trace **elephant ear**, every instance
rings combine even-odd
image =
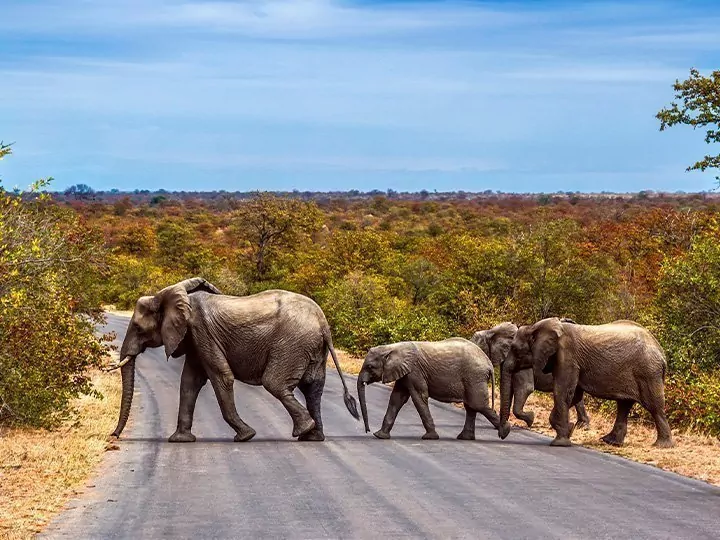
[[[535,324],[532,330],[532,335],[533,343],[532,348],[534,365],[540,367],[543,373],[548,374],[553,372],[557,358],[560,338],[563,334],[562,325],[558,319],[545,319]]]
[[[472,336],[471,341],[480,347],[483,352],[490,358],[490,350],[487,335],[488,331],[478,331]]]
[[[157,304],[158,302],[161,324],[161,334],[167,359],[176,351],[176,350],[184,338],[187,331],[189,321],[192,311],[187,291],[181,283],[162,289],[156,296]]]
[[[508,355],[512,343],[518,330],[517,326],[509,322],[504,322],[489,330],[491,333],[491,354],[488,355],[494,365],[499,365]]]
[[[410,351],[406,349],[400,350],[396,348],[389,351],[385,356],[385,362],[383,367],[382,380],[383,383],[387,383],[395,381],[408,374],[411,370],[410,359]]]
[[[214,294],[222,294],[218,288],[203,278],[199,277],[195,277],[182,281],[176,285],[183,287],[186,291],[188,295],[195,292],[202,291]]]

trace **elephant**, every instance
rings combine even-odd
[[[545,374],[553,373],[554,406],[550,416],[550,422],[557,435],[550,444],[554,446],[571,446],[570,437],[574,428],[568,422],[568,407],[579,403],[585,393],[599,398],[617,401],[616,419],[612,430],[601,439],[610,445],[622,445],[627,431],[627,417],[634,403],[638,402],[652,415],[658,436],[653,446],[668,448],[674,445],[670,428],[664,410],[664,381],[667,369],[667,361],[662,347],[647,329],[633,321],[621,320],[599,325],[580,325],[554,318],[547,318],[533,324],[519,328],[512,342],[508,356],[501,366],[501,405],[499,435],[501,439],[506,438],[510,430],[508,422],[514,373],[538,365]]]
[[[405,403],[411,398],[419,414],[426,432],[421,439],[439,439],[428,405],[428,397],[447,403],[464,403],[466,415],[464,428],[456,438],[466,440],[475,440],[475,419],[478,412],[487,418],[495,428],[499,428],[499,416],[488,404],[488,380],[494,387],[493,368],[491,362],[479,347],[465,338],[451,338],[440,341],[407,341],[373,347],[367,354],[357,380],[357,389],[366,432],[370,432],[364,386],[380,381],[384,383],[394,382],[387,410],[380,430],[373,434],[377,438],[388,439],[398,413]]]
[[[282,403],[290,415],[293,425],[292,437],[309,441],[323,441],[324,435],[321,414],[321,398],[325,382],[327,353],[331,354],[344,388],[344,401],[350,413],[359,420],[356,402],[348,390],[333,347],[329,326],[321,308],[309,297],[282,290],[270,290],[242,297],[224,295],[213,285],[202,278],[196,277],[164,288],[153,296],[144,296],[138,299],[120,351],[119,362],[113,367],[122,369],[122,394],[119,420],[113,436],[119,437],[125,426],[130,412],[134,387],[135,358],[148,348],[163,346],[167,359],[185,356],[181,379],[177,428],[169,442],[195,442],[195,437],[191,431],[196,400],[201,389],[209,379],[216,395],[224,420],[235,430],[235,442],[249,441],[257,433],[240,418],[236,409],[233,390],[234,380],[263,387]],[[297,386],[304,395],[307,409],[300,404],[292,392]]]
[[[553,379],[552,374],[544,374],[539,364],[533,364],[531,368],[521,369],[512,375],[512,399],[513,407],[512,411],[515,416],[526,423],[527,427],[532,427],[535,416],[533,411],[524,412],[524,406],[528,398],[534,390],[549,393],[553,392]],[[489,358],[495,367],[500,366],[507,356],[512,342],[518,329],[514,323],[504,322],[490,329],[476,332],[470,340],[478,345]],[[582,398],[575,406],[577,416],[576,429],[589,427],[590,421]],[[575,323],[571,319],[563,318],[562,322]]]

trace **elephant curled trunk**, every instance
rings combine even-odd
[[[361,411],[364,423],[366,433],[370,432],[368,416],[365,391],[366,382],[366,378],[362,375],[357,379],[357,389],[359,401],[360,401]]]
[[[510,429],[509,419],[512,397],[512,361],[506,360],[501,366],[500,389],[501,396],[500,413],[500,422],[498,428],[498,433],[501,439],[505,439],[509,433]]]
[[[121,407],[117,426],[112,434],[115,437],[119,437],[127,422],[129,415],[133,397],[134,389],[135,365],[135,356],[129,356],[129,360],[121,367],[122,385]]]

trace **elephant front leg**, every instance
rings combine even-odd
[[[169,438],[169,442],[193,442],[197,439],[191,432],[195,405],[199,392],[207,381],[207,376],[202,366],[197,365],[192,359],[186,358],[181,378],[179,410],[178,415],[177,428],[174,434]]]
[[[527,400],[534,390],[534,382],[532,368],[520,371],[513,375],[513,387],[514,391],[513,402],[513,413],[515,417],[525,422],[528,427],[532,427],[535,415],[533,411],[527,412],[523,410]]]
[[[635,402],[632,400],[617,400],[617,406],[616,419],[611,432],[602,437],[601,440],[606,443],[615,446],[622,446],[627,432],[627,422],[629,414]]]
[[[550,423],[557,433],[555,439],[551,442],[551,446],[571,446],[570,436],[572,431],[569,422],[569,409],[576,394],[578,375],[577,371],[560,372],[555,378],[554,383],[554,406],[550,416]]]
[[[255,430],[248,425],[242,420],[237,412],[235,404],[233,391],[234,377],[228,368],[228,373],[216,374],[210,376],[211,383],[215,392],[224,420],[235,430],[236,434],[234,440],[237,442],[244,442],[253,438],[256,433]]]
[[[590,419],[585,407],[584,400],[581,399],[575,406],[577,416],[577,420],[575,426],[576,429],[582,429],[590,427]]]
[[[439,439],[439,435],[436,432],[433,419],[430,413],[428,401],[429,397],[426,387],[421,390],[410,388],[410,395],[419,414],[426,432],[422,437],[422,439],[429,440],[434,440]]]
[[[389,439],[392,428],[396,419],[396,417],[400,410],[409,399],[409,394],[403,383],[399,381],[397,381],[391,393],[387,410],[383,420],[381,429],[374,433],[374,436],[380,439]]]

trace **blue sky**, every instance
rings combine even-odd
[[[54,176],[56,189],[83,182],[97,189],[240,190],[328,190],[343,189],[557,191],[707,190],[715,186],[714,173],[684,173],[685,167],[711,150],[700,133],[678,127],[660,134],[654,114],[672,99],[672,82],[687,76],[690,66],[703,70],[720,69],[720,2],[347,2],[323,0],[224,2],[165,0],[27,0],[3,3],[0,21],[0,138],[15,142],[15,155],[0,164],[0,174],[6,186],[25,185],[37,177]]]

